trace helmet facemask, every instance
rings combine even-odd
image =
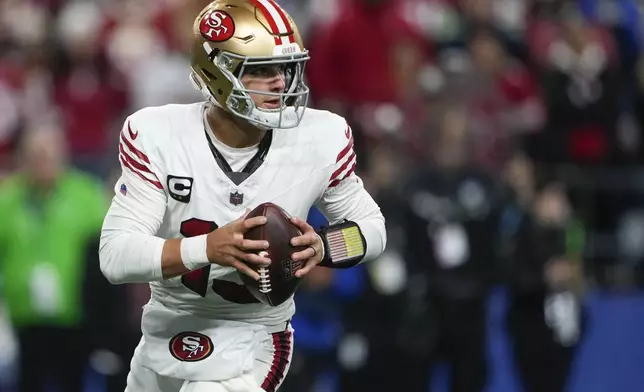
[[[232,84],[232,89],[225,101],[225,109],[237,116],[246,120],[258,127],[267,129],[278,128],[292,128],[298,126],[304,114],[308,101],[309,89],[304,82],[304,71],[306,63],[309,59],[308,52],[300,52],[298,47],[296,53],[266,57],[256,57],[242,56],[229,52],[206,49],[213,64]],[[247,88],[242,82],[244,75],[259,73],[261,75],[262,69],[275,69],[276,66],[283,73],[285,88],[283,92],[275,92],[252,90]],[[277,109],[259,108],[252,98],[251,94],[261,95],[265,97],[279,97],[280,105]],[[219,105],[212,92],[198,75],[193,72],[192,77],[198,88],[207,96],[210,101]],[[205,42],[204,47],[209,46]]]

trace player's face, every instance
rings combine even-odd
[[[251,90],[275,93],[284,93],[286,86],[286,74],[284,65],[259,65],[247,67],[241,78],[242,83],[246,89]],[[249,94],[259,109],[279,109],[282,105],[280,97],[274,95],[254,94]]]

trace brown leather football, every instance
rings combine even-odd
[[[280,207],[272,203],[263,203],[250,212],[247,218],[259,216],[264,216],[268,219],[266,224],[252,229],[245,233],[245,238],[255,240],[264,240],[269,242],[269,247],[266,252],[271,260],[271,265],[264,267],[254,267],[260,276],[260,280],[256,281],[241,272],[239,274],[246,287],[254,297],[263,303],[273,306],[277,306],[288,300],[296,292],[301,280],[293,274],[303,266],[305,262],[295,262],[291,260],[291,255],[295,252],[305,249],[307,247],[295,247],[290,244],[291,239],[302,234],[298,228],[290,222],[290,215]]]

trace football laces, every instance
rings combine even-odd
[[[271,285],[270,280],[269,271],[268,267],[264,266],[260,266],[258,269],[258,273],[260,277],[259,282],[259,292],[263,294],[266,294],[271,292]]]

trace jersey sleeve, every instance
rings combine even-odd
[[[162,223],[165,212],[167,200],[165,191],[160,179],[162,178],[158,155],[145,129],[137,127],[136,121],[130,117],[126,122],[120,135],[119,146],[119,159],[121,166],[121,175],[115,185],[115,194],[103,223],[99,255],[102,272],[111,283],[125,283],[148,282],[162,279],[161,257],[165,239],[155,236]]]
[[[128,118],[120,135],[119,144],[119,160],[123,170],[136,176],[146,185],[150,186],[159,191],[164,190],[157,174],[153,171],[153,167],[148,154],[144,153],[143,140],[143,136],[139,141],[139,130],[132,125],[132,120]]]
[[[340,142],[345,144],[336,156],[333,172],[329,180],[328,188],[334,188],[340,184],[343,181],[353,175],[357,164],[357,158],[354,149],[354,140],[350,126],[347,123],[344,133],[346,140]]]
[[[325,191],[316,204],[316,206],[328,220],[330,224],[335,224],[345,220],[353,221],[358,224],[367,244],[366,254],[363,260],[368,260],[376,258],[385,250],[386,242],[385,219],[377,203],[364,187],[362,180],[355,172],[357,158],[354,149],[354,140],[349,126],[345,125],[340,142],[335,144],[339,151],[335,156],[335,163]]]

